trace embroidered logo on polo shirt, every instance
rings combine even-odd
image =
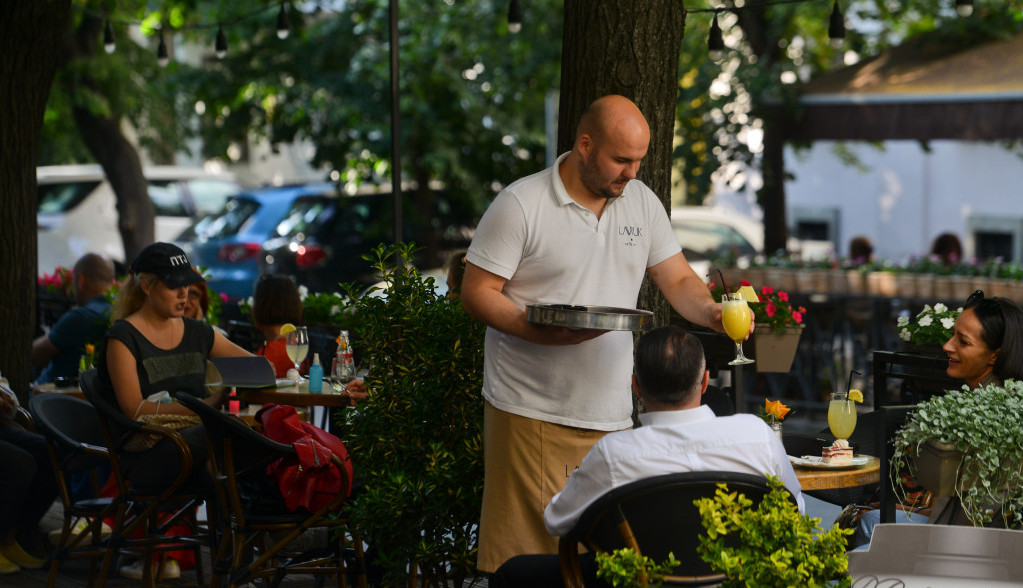
[[[619,225],[618,229],[618,233],[621,238],[623,244],[628,247],[633,247],[638,246],[637,240],[643,238],[643,227],[626,225]]]

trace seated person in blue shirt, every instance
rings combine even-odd
[[[86,343],[100,343],[109,325],[110,302],[106,299],[106,291],[111,288],[114,278],[114,267],[109,259],[94,253],[88,253],[81,257],[72,268],[72,286],[77,306],[64,314],[48,333],[37,338],[32,344],[31,359],[34,366],[43,368],[36,382],[41,383],[53,382],[59,377],[76,378],[78,373],[80,358]]]
[[[635,481],[664,474],[697,471],[729,471],[779,477],[796,499],[800,512],[805,511],[801,488],[780,440],[762,419],[748,413],[718,418],[709,407],[699,404],[709,382],[702,346],[697,338],[677,326],[657,328],[641,337],[636,346],[635,369],[632,383],[634,394],[643,401],[645,411],[639,416],[641,427],[608,434],[595,444],[568,480],[563,491],[554,496],[545,511],[545,528],[556,537],[570,531],[588,506],[611,489]],[[492,586],[510,586],[529,585],[533,588],[549,585],[556,586],[561,582],[557,555],[528,555],[512,558],[496,572]]]

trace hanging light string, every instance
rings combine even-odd
[[[223,31],[225,26],[229,27],[250,19],[255,18],[274,10],[277,10],[276,36],[283,41],[290,34],[290,23],[287,12],[287,0],[273,0],[270,4],[227,19],[222,19],[212,23],[196,23],[172,29],[162,26],[154,31],[158,36],[157,59],[159,66],[164,67],[171,61],[164,36],[165,32],[212,30],[217,30],[214,42],[214,51],[217,58],[221,59],[226,55],[228,47],[226,37]],[[114,25],[123,28],[131,26],[142,27],[143,20],[112,18],[109,14],[95,11],[73,3],[74,8],[84,14],[103,20],[103,45],[105,53],[112,54],[116,48]]]

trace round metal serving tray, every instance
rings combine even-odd
[[[653,325],[653,313],[645,310],[600,306],[557,304],[527,304],[527,321],[536,324],[574,328],[625,331],[649,330]]]

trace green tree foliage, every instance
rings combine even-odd
[[[549,0],[529,3],[529,24],[519,36],[507,33],[506,1],[400,3],[399,38],[402,147],[404,176],[420,182],[440,180],[455,198],[478,209],[496,187],[543,167],[545,142],[543,119],[545,93],[558,87],[561,28],[559,3]],[[385,182],[391,171],[388,2],[384,0],[334,4],[335,10],[324,10],[315,3],[296,3],[290,13],[293,31],[283,43],[273,35],[274,13],[225,29],[230,52],[222,61],[208,60],[199,68],[179,71],[173,80],[181,95],[182,114],[194,113],[196,103],[203,103],[196,121],[208,156],[226,156],[231,142],[241,142],[252,131],[276,144],[309,138],[315,146],[311,161],[341,171],[345,182]]]
[[[355,409],[341,425],[343,437],[353,457],[357,478],[364,479],[364,488],[355,498],[349,516],[377,552],[377,562],[385,568],[384,586],[401,586],[410,566],[416,565],[427,584],[438,586],[447,577],[458,587],[475,569],[483,478],[482,431],[482,383],[484,326],[466,315],[457,301],[435,295],[432,278],[425,278],[409,264],[415,251],[413,246],[401,244],[376,249],[377,268],[389,285],[379,294],[358,297],[358,286],[349,287],[349,301],[357,319],[351,333],[368,371],[365,381],[370,391],[368,400]]]

